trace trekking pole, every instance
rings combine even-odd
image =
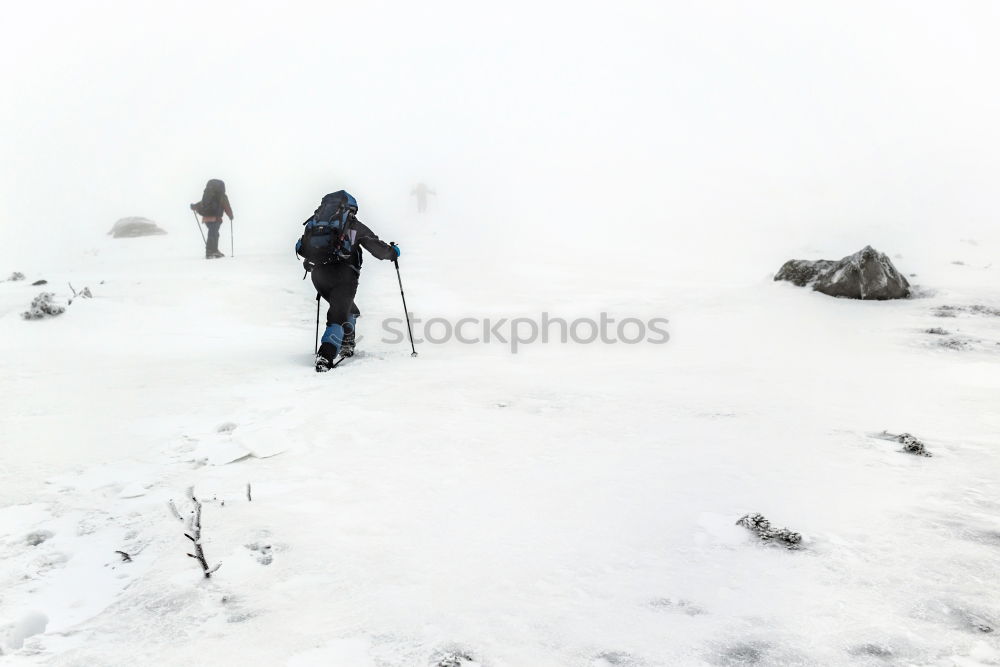
[[[206,240],[204,232],[201,227],[201,223],[196,212],[192,211],[196,221],[196,225],[198,228],[200,234],[203,239],[203,243],[207,244],[207,240]]]
[[[319,342],[319,329],[320,307],[320,295],[317,291],[316,300],[317,304],[316,323],[315,335],[314,350],[314,354],[318,354]]]
[[[400,288],[401,295],[404,308],[404,314],[406,318],[409,338],[412,352],[411,357],[415,357],[418,356],[414,346],[411,326],[403,289],[398,262],[398,257],[393,260],[397,273],[397,276]]]
[[[231,235],[231,258],[235,258],[234,243],[233,221],[231,217],[230,221]]]

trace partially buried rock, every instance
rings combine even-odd
[[[114,238],[128,238],[166,234],[167,232],[159,227],[151,220],[141,217],[126,217],[117,221],[109,232]]]
[[[819,276],[832,268],[837,262],[830,260],[788,260],[774,277],[776,281],[781,280],[788,281],[800,287],[808,285],[816,281]]]
[[[867,300],[882,300],[906,298],[911,292],[909,282],[894,266],[888,256],[875,250],[869,245],[861,250],[838,261],[826,260],[790,260],[781,267],[774,279],[788,281],[799,286],[811,285],[812,289],[831,296]]]

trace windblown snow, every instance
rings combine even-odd
[[[427,344],[411,359],[408,345],[381,342],[380,320],[402,314],[393,266],[367,260],[360,293],[360,354],[327,375],[312,372],[315,294],[286,249],[205,262],[187,234],[95,241],[67,265],[47,266],[41,256],[0,271],[23,271],[29,280],[0,283],[0,438],[0,649],[10,665],[556,666],[761,665],[1000,665],[1000,373],[1000,319],[981,309],[1000,305],[995,242],[895,245],[899,263],[935,292],[920,298],[881,303],[835,299],[771,280],[767,273],[790,256],[843,256],[846,247],[748,249],[707,266],[682,247],[666,250],[657,266],[635,265],[598,281],[569,260],[493,271],[427,240],[403,243],[402,275],[409,305],[418,317],[610,316],[669,319],[669,344],[532,344],[512,355],[504,345]],[[64,306],[72,294],[63,284],[92,291],[55,318],[26,322],[19,315],[38,293],[28,283],[42,277]],[[200,540],[209,566],[222,566],[206,580],[170,504],[185,518],[192,486],[203,507]],[[759,537],[736,522],[754,512],[802,539],[792,550]],[[887,431],[920,437],[934,457],[913,456],[877,434]],[[952,350],[926,331],[937,324],[974,345]]]

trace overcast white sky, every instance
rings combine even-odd
[[[917,231],[943,225],[996,227],[1000,170],[1000,87],[1000,9],[991,0],[934,2],[907,0],[704,2],[108,2],[6,3],[0,33],[0,152],[0,226],[5,250],[22,249],[53,223],[95,237],[125,215],[145,215],[180,233],[194,233],[187,208],[212,176],[227,180],[244,244],[285,249],[323,193],[344,187],[359,195],[364,219],[377,229],[389,227],[403,244],[412,183],[424,179],[439,191],[437,224],[472,242],[496,241],[510,226],[535,228],[545,239],[565,237],[570,229],[613,227],[634,238],[678,239],[702,231],[754,234],[835,224],[850,229],[876,224]]]

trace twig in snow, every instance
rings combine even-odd
[[[246,497],[248,502],[252,502],[251,484],[248,482],[246,485]]]
[[[206,559],[201,541],[201,524],[202,504],[195,495],[194,491],[194,487],[190,487],[187,491],[188,496],[194,507],[187,522],[187,527],[188,531],[184,535],[194,544],[194,553],[187,553],[188,556],[198,561],[202,568],[205,578],[210,578],[211,574],[218,570],[221,565],[221,562],[213,567],[209,566]]]
[[[125,562],[132,562],[132,559],[130,555],[124,551],[116,550],[115,553],[120,555],[122,557],[122,561]]]

